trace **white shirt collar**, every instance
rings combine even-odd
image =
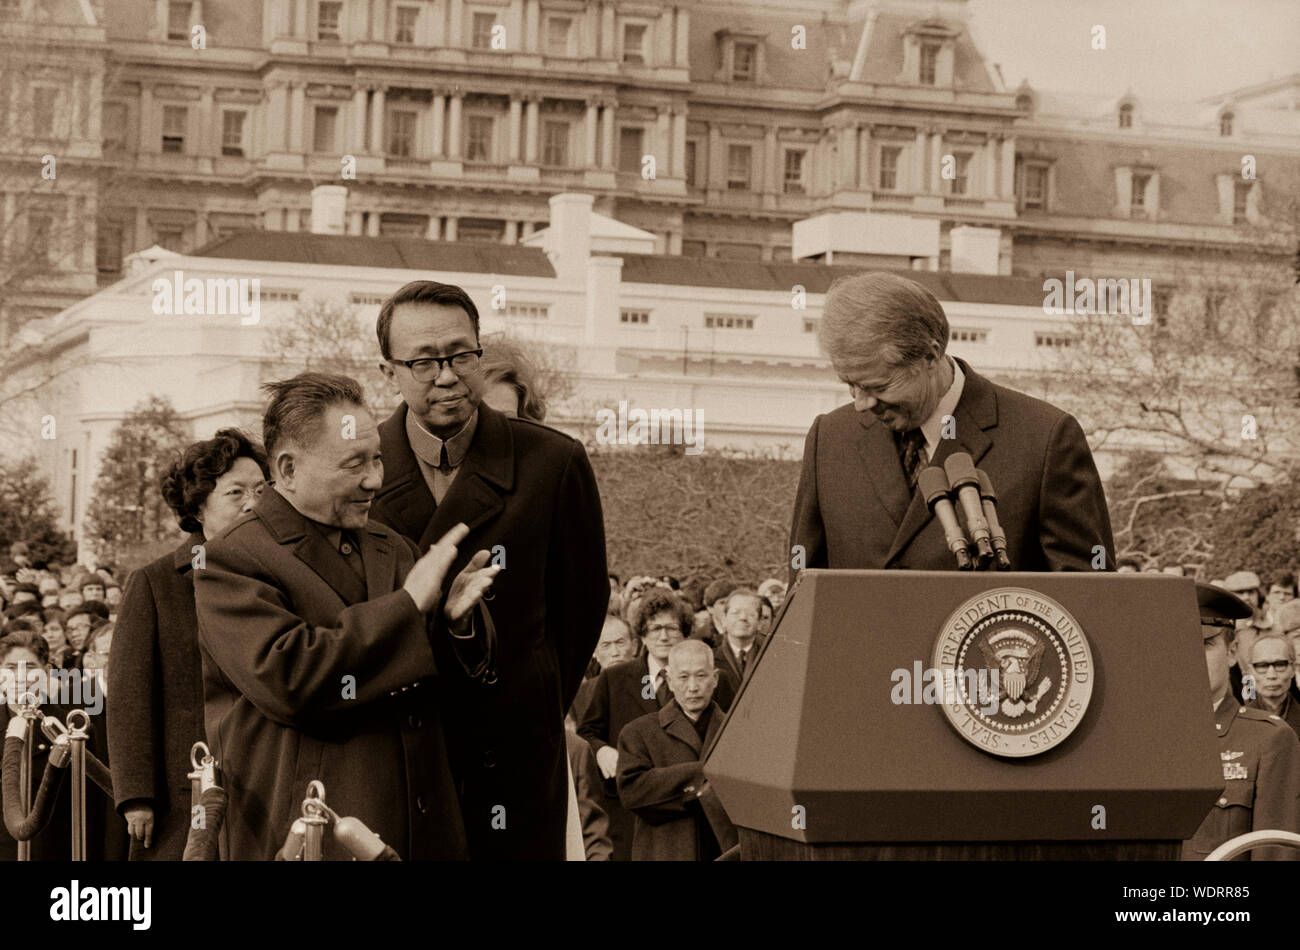
[[[947,357],[953,368],[953,381],[930,416],[920,427],[925,440],[925,445],[928,459],[933,459],[939,446],[944,423],[944,417],[954,414],[964,388],[965,377],[959,365],[951,357]]]
[[[658,684],[658,674],[660,669],[666,669],[666,664],[662,664],[651,654],[648,651],[646,655],[651,685],[657,688]]]

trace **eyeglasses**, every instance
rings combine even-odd
[[[679,624],[657,624],[646,626],[647,633],[656,634],[666,632],[680,632],[681,628]]]
[[[479,348],[474,350],[464,351],[445,357],[428,357],[411,360],[389,359],[388,362],[405,366],[418,382],[431,382],[441,375],[444,364],[450,364],[453,372],[460,376],[473,372],[478,368],[483,349]]]
[[[1283,672],[1291,666],[1291,661],[1287,660],[1277,660],[1279,661],[1251,663],[1251,665],[1256,672],[1261,674],[1267,672],[1271,669]]]

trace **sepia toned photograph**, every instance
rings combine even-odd
[[[1300,861],[1300,4],[1274,0],[0,0],[0,715],[4,728],[1,849],[39,917],[149,931],[170,887],[223,888],[220,864],[242,861],[259,888],[304,887],[291,862],[455,862],[532,867],[536,862],[766,862],[794,882],[807,862],[848,862],[874,882],[896,861],[964,876],[982,863],[1092,876],[1094,924],[1195,923],[1227,936],[1263,919],[1264,891],[1198,863]],[[705,867],[706,889],[735,875]]]

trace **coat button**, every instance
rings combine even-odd
[[[496,763],[494,755],[491,750],[484,750],[482,757],[482,761],[483,767],[489,769],[494,768]]]
[[[418,716],[412,715],[408,717],[408,723],[412,729],[417,729],[421,728],[422,722]]]
[[[1221,797],[1216,803],[1221,806],[1227,804],[1227,800],[1226,797]]]
[[[416,806],[418,811],[422,814],[427,813],[427,807],[422,797],[416,797]]]
[[[352,546],[346,542],[341,545],[340,549],[342,554],[346,556],[352,554]]]

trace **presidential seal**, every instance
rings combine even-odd
[[[1079,624],[1057,601],[1029,589],[1007,587],[989,590],[963,603],[947,618],[935,646],[932,666],[943,674],[943,711],[960,736],[984,751],[1007,758],[1038,755],[1064,741],[1081,722],[1089,704],[1095,671],[1089,645]]]

